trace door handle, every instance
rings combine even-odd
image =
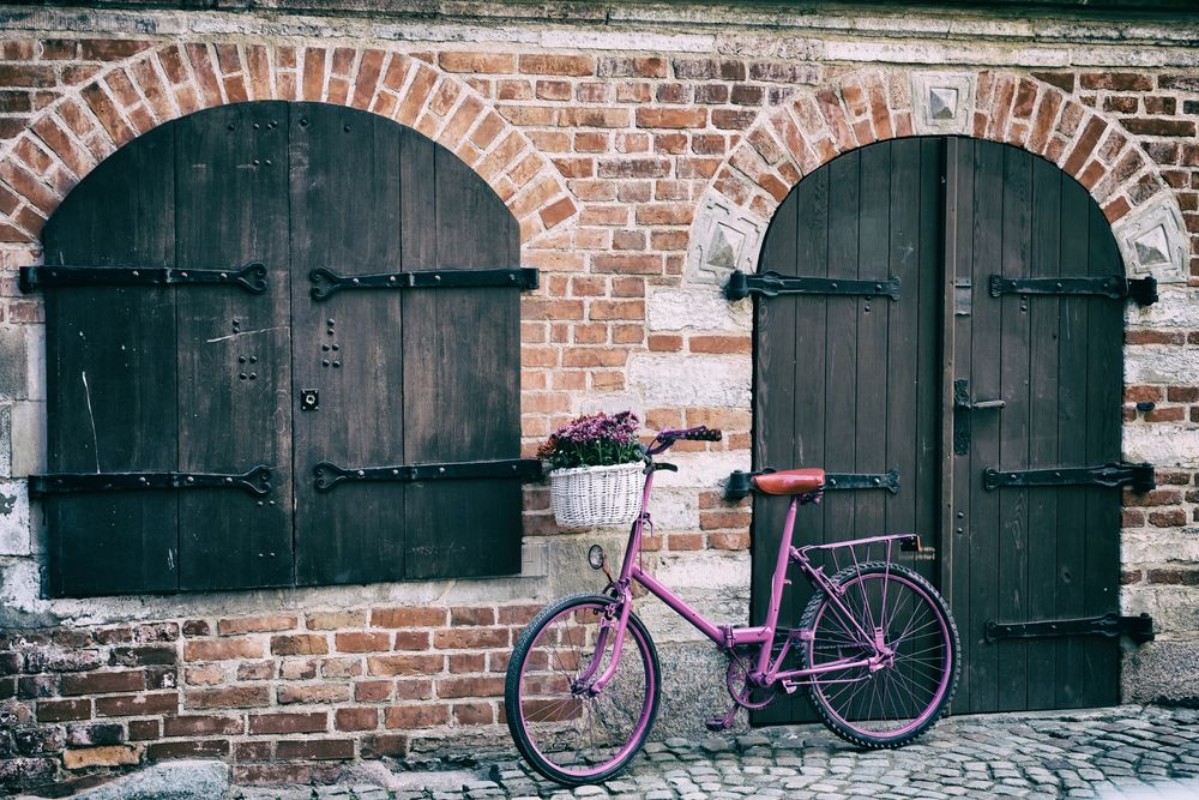
[[[1001,399],[975,401],[971,399],[968,379],[956,379],[954,383],[954,412],[953,429],[954,449],[955,455],[965,455],[969,453],[972,435],[971,416],[968,412],[979,410],[999,410],[1006,407],[1006,402]]]
[[[1006,407],[1006,401],[999,399],[977,401],[971,400],[968,381],[964,379],[959,379],[954,381],[954,409],[969,410],[983,410],[1002,409]]]

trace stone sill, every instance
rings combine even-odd
[[[536,2],[484,0],[122,0],[109,0],[101,5],[70,0],[42,0],[39,9],[22,4],[0,4],[0,27],[9,31],[102,33],[170,36],[199,33],[208,35],[269,33],[276,36],[331,37],[471,42],[470,29],[496,29],[511,44],[584,49],[630,49],[607,39],[589,45],[586,36],[627,34],[638,31],[657,33],[653,47],[667,52],[712,51],[746,54],[744,43],[730,41],[730,35],[760,33],[774,37],[827,35],[877,39],[930,37],[941,40],[1009,43],[1150,45],[1156,48],[1192,48],[1199,37],[1199,17],[1192,0],[1092,0],[1082,9],[1083,0],[997,0],[987,3],[952,0],[953,9],[933,0],[917,0],[896,14],[895,5],[877,2],[809,3],[760,2],[752,6],[704,0],[645,2],[630,0]],[[546,27],[578,31],[578,42],[567,33],[543,42],[536,29]],[[435,28],[455,27],[448,35],[437,35]]]

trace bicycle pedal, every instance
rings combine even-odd
[[[705,727],[712,732],[721,732],[730,729],[733,725],[726,722],[726,718],[722,717],[717,717],[715,718],[711,718],[705,721]]]

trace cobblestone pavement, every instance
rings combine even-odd
[[[468,800],[479,798],[620,798],[631,800],[778,798],[793,800],[934,800],[959,797],[984,800],[995,798],[1096,798],[1110,800],[1199,800],[1199,711],[1156,707],[1125,706],[1094,711],[972,716],[946,719],[918,742],[898,750],[859,750],[817,726],[792,726],[763,729],[741,736],[713,736],[700,741],[673,739],[648,745],[627,773],[603,785],[566,790],[533,775],[518,761],[482,763],[472,770],[398,773],[389,786],[343,785],[317,788],[242,789],[234,794],[240,800]]]

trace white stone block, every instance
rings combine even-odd
[[[27,481],[0,481],[0,555],[28,556],[32,553],[31,540],[30,509],[27,491]]]
[[[1199,467],[1199,430],[1192,430],[1180,425],[1158,424],[1125,426],[1123,430],[1123,451],[1126,460],[1136,462],[1150,462],[1161,468],[1175,467],[1192,468]]]
[[[651,505],[652,519],[657,530],[694,530],[699,528],[699,516],[698,499],[694,490],[674,490],[663,487],[656,483]],[[668,474],[659,472],[658,476]],[[675,459],[669,457],[672,464]]]
[[[668,34],[637,32],[606,32],[554,30],[543,32],[540,37],[541,46],[552,49],[569,49],[615,51],[641,51],[675,53],[711,53],[715,46],[715,37],[711,35],[693,34]]]
[[[11,473],[15,478],[47,472],[47,458],[46,431],[47,419],[45,402],[37,401],[15,402],[11,408]]]
[[[1185,528],[1181,530],[1155,530],[1151,532],[1131,531],[1123,533],[1121,545],[1121,564],[1144,567],[1153,565],[1184,564],[1190,565],[1199,564],[1199,528]]]
[[[44,325],[26,326],[26,362],[27,370],[26,385],[27,389],[25,398],[31,400],[46,400],[46,330]]]
[[[1184,287],[1170,287],[1159,287],[1159,298],[1156,303],[1143,307],[1131,302],[1126,305],[1125,319],[1127,327],[1144,327],[1163,329],[1193,330],[1199,328],[1199,293]]]
[[[734,470],[751,471],[751,453],[747,451],[729,451],[668,453],[665,460],[678,466],[679,472],[662,471],[655,473],[655,492],[660,488],[671,489],[684,488],[712,490],[721,489],[727,482],[729,476]]]
[[[665,288],[652,291],[648,298],[647,307],[650,331],[693,331],[731,333],[753,332],[752,301],[747,300],[731,304],[716,286],[704,285],[682,289]]]
[[[1192,385],[1199,383],[1199,359],[1195,358],[1194,351],[1175,346],[1153,345],[1125,347],[1125,383],[1135,385],[1139,384]]]
[[[670,355],[638,355],[629,360],[629,383],[640,391],[647,405],[658,407],[689,407],[749,409],[751,400],[752,362],[749,356],[723,356],[678,353]]]

